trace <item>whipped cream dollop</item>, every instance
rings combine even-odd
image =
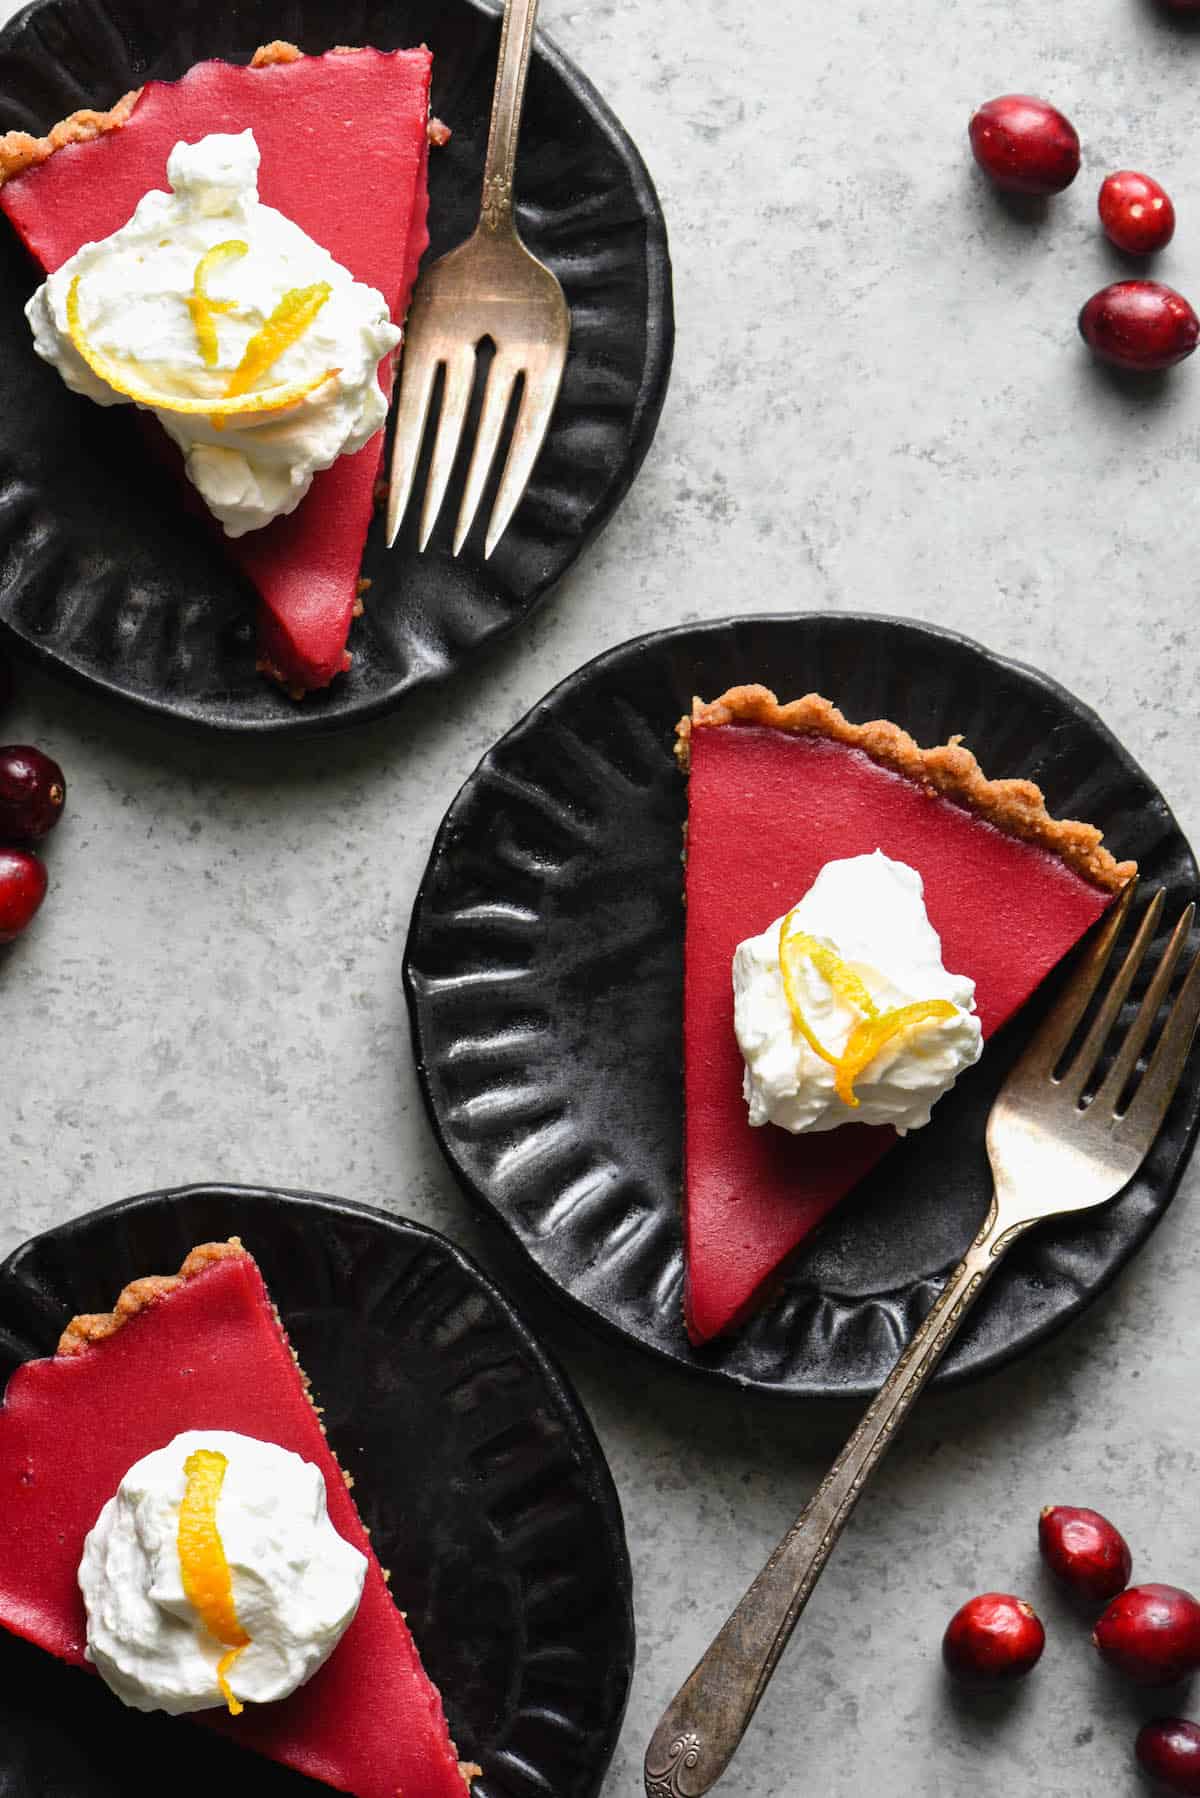
[[[87,1613],[87,1654],[111,1689],[131,1708],[177,1714],[224,1705],[216,1668],[228,1649],[208,1629],[186,1593],[178,1541],[180,1509],[187,1484],[185,1462],[194,1449],[216,1450],[227,1459],[215,1514],[240,1626],[249,1639],[227,1676],[238,1699],[258,1704],[283,1698],[307,1680],[331,1654],[358,1610],[367,1566],[365,1557],[336,1532],[327,1514],[324,1476],[318,1468],[278,1445],[231,1432],[185,1432],[131,1466],[86,1539],[78,1577]]]
[[[974,1010],[974,981],[944,969],[939,938],[927,917],[921,876],[913,869],[878,852],[827,863],[791,915],[789,942],[800,931],[824,945],[861,981],[880,1013],[927,1000],[948,1001],[954,1015],[922,1021],[887,1041],[853,1081],[858,1107],[848,1106],[835,1090],[836,1069],[814,1051],[796,1026],[785,988],[780,956],[781,918],[737,947],[733,961],[735,1032],[745,1062],[744,1089],[751,1125],[775,1124],[793,1133],[830,1130],[848,1122],[892,1126],[901,1134],[928,1123],[932,1106],[982,1054],[982,1035]],[[840,1056],[864,1011],[839,993],[810,956],[794,954],[788,959],[794,996],[815,1039],[834,1057]]]
[[[324,282],[332,289],[314,319],[273,362],[261,384],[307,384],[334,368],[337,372],[287,410],[231,417],[216,424],[203,413],[185,415],[149,406],[184,454],[187,474],[231,538],[260,528],[299,505],[316,472],[363,447],[385,421],[387,404],[378,382],[378,363],[401,340],[381,293],[359,282],[292,220],[258,200],[259,151],[251,130],[237,135],[211,134],[195,144],[177,143],[167,162],[171,192],[149,191],[124,226],[101,241],[86,244],[39,287],[26,307],[37,353],[55,367],[70,388],[105,406],[132,402],[91,369],[72,341],[67,302],[77,276],[80,319],[90,345],[171,397],[211,397],[238,365],[248,344],[288,293]],[[207,277],[219,353],[215,371],[204,359],[193,307],[197,266],[208,251],[226,243],[245,244],[245,252],[221,261]]]

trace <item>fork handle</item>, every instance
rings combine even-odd
[[[526,76],[531,55],[538,0],[505,0],[499,55],[482,190],[480,228],[489,235],[515,235],[513,208],[513,181],[517,143],[523,107]]]
[[[861,1494],[883,1458],[899,1425],[941,1360],[967,1312],[1023,1225],[1002,1224],[995,1198],[989,1216],[826,1477],[665,1712],[644,1757],[646,1798],[702,1798],[726,1769],[758,1705],[783,1650]]]

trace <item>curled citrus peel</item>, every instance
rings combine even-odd
[[[219,1450],[199,1449],[189,1454],[184,1463],[186,1486],[179,1513],[177,1543],[184,1591],[208,1632],[227,1649],[217,1665],[217,1681],[231,1715],[238,1716],[244,1708],[229,1686],[228,1675],[237,1658],[250,1641],[238,1620],[228,1564],[216,1519],[216,1509],[227,1467],[227,1457]]]
[[[836,1094],[850,1109],[860,1106],[853,1087],[857,1078],[894,1037],[927,1021],[954,1018],[957,1008],[947,1000],[924,1000],[881,1012],[860,977],[833,949],[803,931],[791,930],[794,910],[786,915],[780,927],[779,954],[784,991],[794,1029],[817,1055],[834,1069]],[[805,1017],[798,994],[795,967],[800,956],[810,960],[840,999],[865,1014],[852,1028],[840,1057],[822,1046]]]
[[[306,288],[292,289],[285,293],[263,325],[249,340],[237,369],[233,373],[226,390],[230,397],[243,394],[250,390],[311,325],[333,292],[329,282],[320,282]]]
[[[219,349],[215,315],[233,312],[236,301],[215,299],[208,292],[208,278],[226,264],[239,259],[248,253],[248,245],[242,240],[227,240],[211,247],[197,263],[193,281],[193,291],[187,302],[202,360],[209,367],[215,367],[218,361]]]
[[[75,276],[68,293],[66,311],[68,334],[73,345],[89,369],[112,389],[140,405],[170,414],[210,417],[214,423],[227,418],[266,415],[295,406],[339,372],[333,367],[307,381],[281,384],[254,392],[209,396],[176,395],[157,388],[97,349],[89,340],[81,322],[79,298],[80,276]]]

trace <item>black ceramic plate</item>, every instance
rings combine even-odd
[[[762,680],[786,698],[819,689],[857,719],[889,716],[927,744],[961,731],[991,774],[1035,778],[1055,813],[1096,821],[1117,853],[1138,859],[1146,882],[1167,885],[1169,919],[1198,885],[1196,862],[1161,796],[1092,712],[1048,679],[953,635],[899,620],[815,614],[721,622],[645,636],[589,664],[557,688],[490,752],[456,799],[439,834],[414,910],[405,971],[420,1079],[438,1137],[466,1188],[506,1225],[544,1276],[603,1323],[682,1366],[786,1396],[861,1396],[877,1388],[984,1216],[991,1191],[984,1148],[985,1113],[1040,1009],[1033,1005],[991,1044],[981,1064],[840,1208],[792,1272],[781,1297],[730,1342],[690,1350],[681,1319],[681,835],[686,793],[672,760],[673,726],[695,693],[710,697],[739,682]],[[1143,1241],[1171,1199],[1200,1117],[1200,1075],[1194,1065],[1149,1159],[1120,1200],[1085,1222],[1039,1231],[1016,1247],[950,1354],[939,1378],[979,1374],[1029,1348],[1084,1308]]]
[[[479,527],[457,561],[450,555],[451,500],[428,552],[415,554],[415,506],[394,551],[386,551],[377,519],[362,566],[373,583],[366,615],[352,631],[353,668],[299,708],[254,673],[254,600],[203,523],[185,517],[175,490],[147,463],[133,420],[76,399],[32,352],[22,307],[36,279],[12,231],[0,220],[0,627],[37,655],[88,685],[194,726],[228,731],[299,732],[336,728],[386,710],[411,688],[447,675],[525,615],[612,515],[649,448],[666,389],[673,339],[670,268],[658,197],[638,152],[584,76],[542,39],[529,74],[518,170],[518,221],[530,247],[561,279],[574,314],[571,349],[555,419],[526,497],[490,562],[483,562]],[[105,103],[149,78],[175,78],[203,57],[246,61],[259,43],[283,36],[314,53],[345,42],[391,48],[427,41],[434,53],[433,109],[454,128],[452,140],[431,157],[431,257],[466,237],[476,218],[499,33],[495,13],[472,0],[37,0],[0,31],[0,127],[43,131],[74,108]]]
[[[254,1253],[325,1411],[323,1420],[343,1466],[355,1475],[355,1498],[444,1703],[459,1752],[484,1767],[477,1798],[596,1798],[622,1719],[634,1657],[630,1575],[619,1505],[601,1450],[570,1388],[500,1293],[466,1256],[440,1236],[407,1221],[335,1200],[233,1187],[193,1188],[129,1200],[36,1237],[0,1267],[0,1381],[22,1360],[52,1351],[65,1320],[76,1312],[107,1309],[124,1283],[140,1274],[175,1269],[192,1243],[240,1234]],[[101,1685],[0,1631],[0,1796],[14,1798],[201,1798],[253,1789],[258,1798],[315,1798],[329,1788],[255,1758],[252,1767],[236,1745],[172,1719],[126,1712]]]

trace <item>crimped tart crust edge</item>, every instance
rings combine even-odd
[[[76,1315],[69,1321],[60,1338],[56,1353],[65,1356],[77,1354],[94,1344],[110,1337],[140,1312],[176,1290],[217,1261],[238,1258],[253,1259],[237,1237],[225,1242],[211,1242],[198,1245],[189,1251],[177,1275],[149,1275],[128,1283],[118,1296],[112,1312]]]
[[[139,87],[125,93],[110,109],[103,111],[87,108],[76,111],[53,126],[48,134],[39,139],[23,131],[10,131],[0,136],[0,185],[28,168],[45,162],[58,150],[70,144],[86,142],[122,128],[132,114],[143,90]]]
[[[689,769],[691,737],[695,729],[752,725],[825,738],[862,751],[874,761],[910,779],[928,791],[960,803],[997,828],[1049,851],[1094,885],[1115,894],[1137,874],[1136,862],[1118,862],[1102,843],[1102,831],[1080,820],[1056,819],[1047,810],[1041,790],[1028,779],[988,779],[973,754],[954,736],[947,744],[923,750],[905,730],[885,719],[853,724],[831,702],[815,692],[783,705],[769,688],[754,684],[734,687],[710,702],[694,697],[691,712],[676,725],[676,756],[683,771]]]
[[[20,130],[0,134],[0,184],[30,167],[43,163],[58,150],[68,145],[92,140],[123,128],[135,110],[143,90],[140,86],[127,92],[108,110],[80,109],[57,123],[41,139]],[[294,43],[278,39],[257,48],[248,66],[257,69],[286,65],[301,60],[305,54]],[[336,45],[327,54],[355,54],[357,46]]]

